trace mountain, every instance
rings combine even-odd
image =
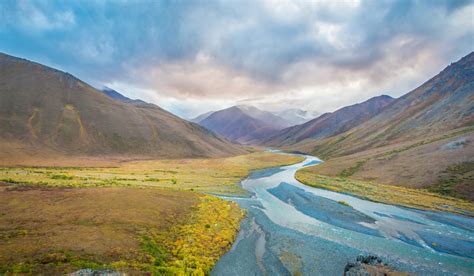
[[[285,109],[284,110],[271,112],[272,111],[264,111],[256,108],[252,106],[244,105],[238,105],[237,107],[239,108],[248,115],[269,124],[273,124],[277,122],[276,128],[283,128],[300,124],[304,123],[319,116],[320,114],[316,112],[305,111],[305,110],[295,108]],[[216,111],[211,111],[200,115],[190,120],[192,122],[198,123]]]
[[[368,120],[378,114],[393,102],[394,99],[390,96],[382,95],[383,96],[374,97],[364,102],[342,108],[332,113],[326,113],[318,117],[303,124],[287,128],[280,131],[271,137],[264,140],[263,144],[270,146],[282,146],[296,143],[306,139],[319,139],[336,135],[344,132]]]
[[[213,113],[202,121],[199,124],[215,132],[228,138],[229,139],[243,143],[251,143],[254,139],[258,139],[278,130],[278,129],[258,119],[251,117],[240,108],[235,106],[222,110]]]
[[[214,112],[209,112],[201,115],[191,120],[229,139],[245,144],[253,144],[257,141],[265,138],[292,124],[284,119],[270,112],[261,110],[252,106],[242,105],[237,105],[229,108]]]
[[[102,92],[102,93],[116,100],[127,103],[144,104],[149,104],[139,99],[131,99],[123,95],[117,91],[108,87],[105,87],[99,91]]]
[[[326,160],[322,165],[311,168],[312,173],[335,176],[342,176],[362,180],[369,180],[378,183],[423,188],[445,195],[454,196],[474,201],[474,185],[472,185],[474,177],[474,52],[447,67],[438,74],[414,90],[395,100],[377,115],[355,127],[337,135],[318,139],[310,138],[291,144],[282,145],[283,149],[310,153]]]
[[[196,123],[198,123],[202,121],[208,117],[216,111],[209,111],[194,118],[189,120],[190,121]]]
[[[291,109],[287,109],[280,111],[276,112],[272,112],[276,115],[282,118],[286,118],[284,119],[292,124],[290,125],[297,125],[305,123],[321,115],[317,112],[313,112],[300,109],[296,108],[289,108]]]
[[[340,156],[380,146],[447,133],[452,130],[464,127],[474,126],[474,51],[457,62],[450,65],[437,75],[412,91],[397,99],[381,113],[355,128],[333,139],[345,139],[337,143],[337,147],[329,148],[324,140],[316,152],[329,156]]]
[[[252,106],[246,105],[238,105],[237,108],[238,108],[246,114],[253,118],[257,119],[274,128],[282,129],[293,125],[292,123],[286,120],[286,118],[278,116],[273,113],[268,111],[264,111]]]
[[[0,145],[20,144],[25,151],[48,151],[56,154],[77,155],[130,155],[169,158],[223,156],[244,153],[245,149],[210,132],[199,125],[185,121],[155,105],[133,100],[129,102],[126,97],[121,97],[111,91],[106,95],[71,75],[33,62],[0,53],[0,137]]]

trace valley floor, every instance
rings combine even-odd
[[[229,249],[239,229],[239,223],[245,214],[236,204],[213,196],[208,193],[239,195],[245,193],[236,183],[254,170],[300,162],[301,157],[259,152],[235,157],[215,159],[158,160],[125,162],[113,167],[5,167],[0,170],[0,202],[2,209],[0,216],[0,274],[9,273],[59,274],[73,272],[82,268],[111,269],[129,272],[145,271],[169,274],[192,273],[199,275],[207,274],[219,257]]]

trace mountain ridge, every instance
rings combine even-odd
[[[308,138],[319,139],[329,137],[342,133],[364,122],[382,111],[394,100],[391,96],[384,95],[373,97],[363,102],[341,108],[333,112],[323,114],[318,117],[303,124],[283,129],[272,136],[260,142],[267,146],[279,146],[296,143]]]
[[[243,148],[224,139],[198,125],[181,119],[156,105],[144,103],[128,103],[114,99],[68,73],[23,59],[0,53],[0,93],[3,99],[0,103],[0,138],[3,142],[14,141],[23,143],[26,147],[43,148],[62,154],[101,155],[119,154],[151,156],[165,158],[228,156],[246,152]]]

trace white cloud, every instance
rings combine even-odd
[[[18,8],[20,24],[25,28],[31,31],[49,31],[56,30],[67,29],[74,25],[75,25],[75,17],[72,11],[68,10],[60,11],[55,11],[45,12],[33,2],[22,0],[18,2]]]

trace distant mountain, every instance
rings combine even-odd
[[[209,111],[194,118],[189,120],[190,121],[196,123],[198,123],[205,119],[215,112],[216,111]]]
[[[205,113],[191,120],[231,140],[246,144],[253,144],[257,141],[269,136],[280,130],[292,124],[285,119],[270,112],[261,110],[255,107],[246,105],[239,105],[218,111]]]
[[[133,100],[127,97],[126,97],[120,93],[115,90],[112,89],[107,87],[105,87],[99,91],[103,92],[106,95],[114,99],[116,99],[123,102],[129,102]]]
[[[297,125],[305,123],[319,116],[320,114],[321,113],[307,111],[300,109],[296,108],[292,108],[276,112],[272,112],[276,115],[282,118],[291,123],[291,125]]]
[[[274,128],[278,128],[279,129],[287,127],[294,125],[293,124],[285,118],[268,111],[264,111],[255,107],[247,105],[237,105],[239,106],[235,106],[238,108],[246,114],[253,118],[257,119]]]
[[[21,143],[26,148],[45,150],[70,155],[130,155],[170,158],[224,156],[246,152],[243,148],[224,139],[196,124],[185,121],[155,105],[129,99],[110,89],[105,92],[101,92],[71,75],[39,64],[0,53],[0,144]]]
[[[127,103],[142,104],[149,104],[139,99],[131,99],[123,95],[115,90],[108,87],[105,87],[99,91],[110,97],[119,101]]]
[[[290,145],[306,139],[319,139],[333,136],[344,132],[355,127],[360,124],[370,119],[382,111],[393,102],[394,99],[389,96],[383,95],[382,96],[374,97],[364,102],[342,108],[332,113],[326,113],[318,117],[303,124],[287,128],[282,130],[270,137],[264,140],[262,143],[269,146],[281,146]]]

